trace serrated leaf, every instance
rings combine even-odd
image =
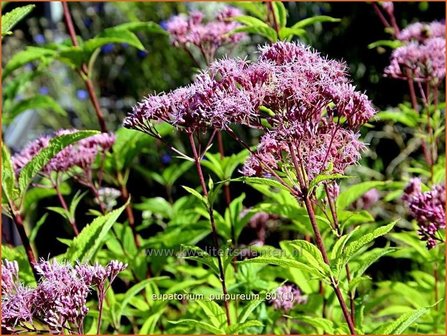
[[[312,16],[314,17],[307,18],[300,21],[299,21],[291,27],[295,29],[299,28],[303,28],[309,25],[316,24],[314,23],[331,22],[340,22],[341,20],[337,18],[335,18],[328,16]]]
[[[24,6],[18,7],[7,13],[1,16],[1,32],[2,36],[9,34],[14,26],[20,21],[34,9],[35,5],[28,5]]]
[[[67,114],[65,110],[52,98],[48,96],[44,95],[35,95],[35,96],[20,101],[16,104],[8,111],[4,115],[4,123],[8,124],[14,120],[17,116],[24,112],[28,110],[44,109],[48,109],[53,111],[57,114],[61,116],[66,116]]]
[[[401,334],[422,316],[428,312],[430,312],[428,308],[424,307],[408,313],[404,314],[395,321],[386,324],[374,330],[374,334],[382,335],[397,334]]]
[[[354,273],[355,271],[355,276],[357,277],[362,276],[365,271],[375,262],[383,256],[397,250],[396,248],[386,247],[388,248],[377,248],[367,252],[361,256],[360,261],[359,259],[360,266],[356,269],[352,269],[350,270]]]
[[[2,185],[2,199],[4,195],[9,202],[14,202],[16,195],[15,188],[16,180],[11,158],[10,153],[6,146],[2,141],[2,165],[1,169]]]
[[[336,259],[336,263],[339,271],[343,267],[353,258],[355,254],[359,252],[365,246],[370,243],[377,238],[386,234],[392,230],[394,226],[398,221],[397,220],[385,226],[380,227],[371,232],[366,234],[359,237],[354,241],[348,244],[344,251],[342,253],[340,257]]]
[[[321,334],[326,334],[330,335],[334,334],[334,331],[333,322],[327,319],[313,316],[312,317],[303,315],[299,317],[300,320],[310,325],[315,328],[319,332],[321,329]]]
[[[340,256],[347,242],[354,233],[359,227],[357,226],[356,228],[347,234],[340,237],[338,239],[334,245],[331,250],[331,260],[333,260]]]
[[[321,278],[321,274],[312,267],[302,262],[297,261],[293,259],[288,258],[268,257],[256,257],[256,258],[244,260],[237,263],[242,264],[270,264],[280,266],[286,268],[290,267],[302,270],[310,273],[314,275],[319,278]]]
[[[65,258],[73,262],[78,261],[85,263],[89,262],[94,256],[104,243],[107,235],[109,231],[127,206],[128,202],[126,202],[123,206],[104,215],[96,218],[88,225],[82,229],[78,236],[74,238],[70,246],[65,254]]]
[[[329,265],[325,263],[323,257],[321,253],[317,248],[317,247],[310,243],[304,240],[296,240],[292,241],[287,241],[283,243],[289,245],[297,250],[300,256],[303,256],[303,259],[308,263],[314,267],[314,269],[320,273],[324,276],[329,278],[331,275],[331,271]]]
[[[217,303],[213,301],[197,300],[197,304],[201,307],[204,312],[209,319],[213,326],[217,328],[222,328],[222,327],[226,322],[226,316],[224,311]]]
[[[97,131],[80,131],[75,133],[61,135],[51,139],[48,146],[40,151],[31,161],[26,164],[20,172],[18,179],[18,184],[21,195],[23,195],[34,177],[39,173],[52,158],[63,149],[69,145],[87,137],[100,133]]]

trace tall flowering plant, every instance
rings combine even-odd
[[[260,48],[260,58],[254,62],[237,59],[218,61],[210,65],[190,86],[178,89],[166,94],[148,97],[138,104],[124,122],[125,127],[136,129],[157,137],[154,122],[165,121],[187,133],[191,142],[195,160],[198,168],[200,156],[195,149],[193,137],[208,130],[224,130],[252,153],[242,169],[245,175],[271,176],[293,195],[306,208],[314,234],[314,242],[318,249],[311,248],[321,261],[326,279],[336,294],[351,333],[355,333],[354,323],[339,287],[338,281],[330,271],[330,261],[316,220],[314,208],[317,204],[315,188],[321,184],[330,185],[335,179],[340,178],[348,166],[356,163],[366,146],[358,140],[360,127],[374,115],[375,110],[365,95],[357,91],[348,79],[345,66],[341,63],[323,58],[316,52],[301,44],[279,42],[269,46]],[[231,128],[235,123],[262,130],[264,134],[255,152],[246,145]],[[202,189],[207,190],[203,175],[200,174]],[[332,204],[334,200],[328,191],[328,201]],[[333,223],[337,225],[336,214],[333,210]],[[340,228],[336,227],[337,232],[341,234]]]

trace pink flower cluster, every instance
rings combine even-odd
[[[356,163],[365,147],[358,139],[358,129],[374,115],[375,111],[367,97],[350,84],[344,64],[325,58],[302,44],[279,42],[271,46],[262,47],[259,59],[255,62],[227,59],[215,62],[190,85],[162,95],[148,97],[134,107],[133,111],[124,121],[124,127],[133,128],[154,135],[153,121],[165,121],[189,133],[203,131],[208,129],[229,130],[229,126],[234,123],[256,128],[265,128],[261,122],[263,118],[270,124],[258,147],[257,154],[251,156],[245,165],[243,171],[246,175],[261,175],[273,169],[281,169],[284,163],[291,163],[291,147],[299,156],[309,180],[331,166],[334,172],[342,173],[347,166]]]
[[[306,302],[306,298],[302,295],[299,289],[293,286],[289,285],[283,285],[276,290],[274,297],[271,301],[275,309],[281,309],[287,312],[297,305],[302,304]]]
[[[398,38],[406,44],[394,50],[392,54],[390,64],[385,70],[385,74],[393,78],[404,79],[410,78],[415,80],[424,82],[428,81],[437,84],[445,78],[445,54],[446,50],[445,35],[445,23],[437,22],[428,23],[414,23],[399,33]]]
[[[204,23],[204,14],[199,11],[193,11],[187,16],[173,16],[167,23],[167,30],[170,34],[172,43],[178,47],[188,47],[191,45],[198,47],[201,51],[211,56],[215,54],[216,50],[220,47],[227,44],[237,43],[246,35],[242,33],[230,34],[228,33],[241,26],[236,22],[232,18],[242,15],[240,11],[233,7],[226,7],[219,11],[213,20]]]
[[[437,242],[443,240],[437,235],[439,231],[446,228],[446,217],[445,213],[446,195],[445,185],[437,185],[427,192],[421,192],[421,180],[416,178],[411,180],[410,184],[406,187],[402,198],[407,204],[411,216],[416,219],[419,227],[418,232],[422,240],[426,241],[427,248],[430,249],[436,246]]]
[[[430,23],[418,22],[411,24],[401,31],[399,33],[397,36],[398,39],[402,41],[415,41],[422,42],[428,39],[433,38],[439,37],[441,38],[445,38],[445,28],[446,30],[445,22],[434,21]]]
[[[76,330],[82,333],[83,321],[88,311],[86,303],[88,296],[92,289],[105,288],[106,284],[110,285],[119,273],[128,266],[118,261],[112,261],[105,267],[97,264],[93,266],[79,263],[74,267],[68,264],[62,264],[55,261],[51,262],[42,260],[34,267],[41,276],[41,280],[35,288],[27,287],[20,283],[18,275],[19,268],[17,262],[4,260],[2,264],[2,328],[10,332],[31,331],[61,333],[65,330]],[[41,330],[34,326],[34,322],[39,322],[44,324],[47,330]]]
[[[85,170],[89,170],[99,152],[103,152],[111,148],[115,141],[115,135],[106,133],[102,133],[81,140],[74,144],[68,146],[53,157],[47,165],[43,168],[42,172],[47,175],[53,172],[66,172],[75,167],[79,167]],[[43,149],[49,146],[52,138],[57,136],[74,133],[78,130],[66,130],[58,130],[53,136],[45,135],[29,143],[23,150],[12,157],[13,167],[17,173]]]

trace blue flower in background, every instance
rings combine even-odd
[[[106,44],[101,47],[101,52],[104,54],[108,54],[112,52],[113,52],[114,48],[114,44],[110,43],[108,44]]]
[[[142,59],[146,58],[148,54],[149,53],[145,50],[138,50],[137,52],[137,56]]]
[[[33,39],[35,43],[40,45],[45,43],[46,41],[44,35],[40,34],[38,34],[34,36]]]
[[[172,161],[172,157],[168,154],[167,155],[166,153],[162,155],[161,160],[162,164],[166,165],[168,164]]]
[[[39,88],[39,93],[42,95],[46,95],[50,92],[49,91],[48,87],[44,86],[43,86]]]
[[[167,20],[162,20],[160,23],[161,28],[164,28],[162,29],[167,30]]]
[[[87,91],[83,89],[79,89],[76,91],[76,95],[79,100],[84,101],[88,99],[89,97],[89,95]]]
[[[89,28],[92,25],[93,21],[92,19],[87,17],[88,18],[84,18],[83,20],[85,27]]]
[[[127,49],[129,46],[129,44],[127,43],[121,43],[121,46],[125,49]]]

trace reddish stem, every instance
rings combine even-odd
[[[126,212],[128,219],[129,225],[132,231],[133,236],[136,247],[139,248],[141,245],[136,231],[135,222],[132,206],[130,202],[129,202],[126,207]],[[130,195],[127,188],[125,184],[121,184],[120,186],[121,192],[121,196],[123,200],[123,201],[127,202],[128,200]]]
[[[108,132],[104,117],[97,96],[96,96],[93,84],[89,77],[89,73],[86,64],[82,64],[80,70],[79,68],[79,73],[83,79],[85,83],[86,88],[89,94],[90,99],[93,106],[102,132]],[[71,15],[67,2],[62,2],[64,16],[66,24],[67,29],[69,33],[73,46],[78,47],[79,45],[77,40],[75,31],[74,26]]]
[[[37,264],[36,259],[28,238],[24,225],[22,216],[19,210],[17,210],[10,202],[11,211],[13,215],[15,224],[22,241],[22,243],[25,249],[27,256],[29,262],[36,282],[39,280],[39,276],[34,266]]]
[[[221,256],[220,255],[220,249],[218,239],[218,235],[214,217],[213,209],[211,205],[208,208],[209,217],[212,230],[212,235],[214,246],[217,251],[217,256],[220,275],[220,280],[222,285],[222,289],[225,297],[224,302],[225,309],[227,321],[227,325],[231,325],[231,319],[229,309],[229,304],[226,298],[228,293],[226,288],[225,273]],[[208,192],[206,184],[200,162],[200,158],[198,154],[194,140],[193,133],[188,134],[188,135],[194,158],[196,168],[204,196],[208,199]]]

